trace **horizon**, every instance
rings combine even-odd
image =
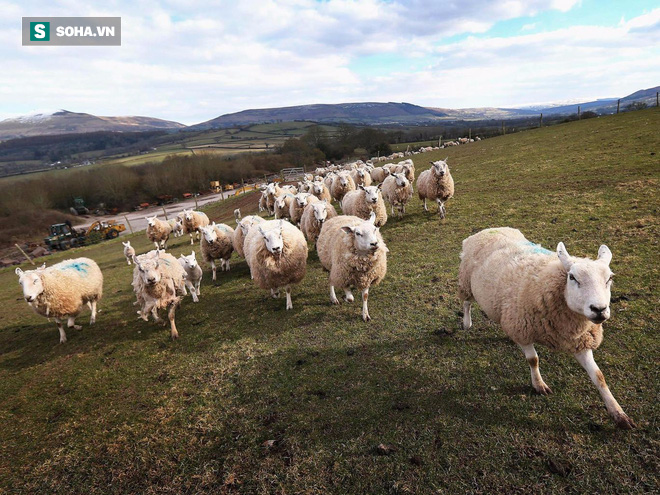
[[[223,16],[209,15],[207,4],[193,3],[184,9],[163,2],[144,7],[119,0],[106,8],[54,6],[40,0],[25,5],[11,0],[3,8],[0,55],[6,68],[0,76],[0,120],[36,113],[35,109],[61,109],[100,116],[146,116],[191,125],[245,110],[324,104],[408,102],[423,107],[459,109],[490,107],[519,108],[622,97],[660,82],[660,9],[651,1],[544,0],[501,2],[472,1],[460,8],[436,5],[425,0],[352,2],[347,0],[242,2],[228,7],[214,6]],[[33,47],[20,45],[20,17],[40,15],[53,16],[122,16],[122,47]]]

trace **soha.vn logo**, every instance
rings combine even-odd
[[[50,22],[30,22],[30,41],[50,41]]]

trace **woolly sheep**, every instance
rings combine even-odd
[[[183,221],[184,231],[190,235],[191,246],[194,244],[193,233],[195,233],[198,240],[200,239],[200,229],[210,224],[208,216],[202,212],[183,209]]]
[[[384,181],[385,177],[386,177],[391,174],[390,173],[389,169],[384,167],[375,167],[371,172],[370,174],[372,179],[372,182],[381,183]]]
[[[413,194],[412,185],[403,173],[396,173],[387,177],[386,177],[382,184],[382,193],[383,197],[391,206],[392,216],[394,213],[394,207],[397,207],[400,219],[405,213],[405,208],[407,203],[411,198]]]
[[[319,182],[315,181],[312,185],[311,191],[310,192],[321,201],[325,201],[332,202],[332,197],[330,193],[329,188],[323,182]]]
[[[241,217],[241,213],[240,208],[236,208],[234,211],[234,215],[235,219],[237,222],[240,221]]]
[[[371,176],[369,172],[366,168],[356,168],[350,172],[351,177],[356,185],[357,186],[361,185],[366,186],[370,186],[372,182]]]
[[[67,327],[81,330],[81,326],[75,324],[75,320],[82,310],[83,305],[87,304],[91,311],[90,325],[95,323],[97,311],[97,302],[101,299],[103,291],[103,276],[97,264],[92,259],[81,257],[60,262],[47,268],[43,264],[39,269],[25,271],[16,267],[15,272],[19,278],[19,283],[22,287],[24,297],[30,307],[38,314],[55,320],[60,336],[60,343],[65,343],[67,339],[62,323],[63,319],[67,318]]]
[[[254,215],[255,216],[246,216],[237,222],[237,227],[234,231],[233,240],[232,239],[234,249],[241,258],[245,258],[244,249],[244,241],[248,231],[252,226],[265,221],[262,217]]]
[[[489,318],[501,325],[503,330],[522,350],[530,366],[532,385],[537,392],[544,395],[552,392],[540,375],[535,343],[546,345],[551,349],[571,353],[587,372],[603,398],[607,410],[619,427],[627,429],[634,428],[635,424],[624,412],[611,393],[593,357],[593,352],[603,340],[602,323],[610,317],[610,305],[612,274],[609,265],[613,255],[607,246],[601,244],[596,260],[571,257],[561,241],[557,247],[556,254],[528,241],[519,230],[508,228],[494,228],[485,230],[464,239],[459,270],[459,296],[464,308],[463,329],[471,328],[471,302],[476,301]]]
[[[194,249],[190,255],[186,256],[182,253],[178,260],[186,274],[185,280],[184,297],[187,293],[185,287],[186,287],[190,290],[192,298],[194,302],[199,302],[198,296],[200,295],[200,286],[203,275],[203,271],[197,262]]]
[[[146,322],[151,314],[155,322],[160,323],[164,321],[157,314],[160,309],[167,309],[170,328],[171,338],[175,340],[179,336],[175,322],[175,315],[176,309],[185,290],[185,271],[175,257],[168,253],[157,250],[153,250],[132,259],[135,265],[132,284],[136,297],[136,303],[141,308],[138,314]]]
[[[329,191],[331,190],[333,181],[337,174],[333,172],[329,173],[324,177],[323,182],[326,187]]]
[[[275,212],[275,219],[290,218],[290,207],[294,199],[294,194],[285,193],[275,198],[275,204],[274,202]]]
[[[301,231],[291,224],[282,220],[271,220],[259,224],[249,230],[245,242],[245,253],[247,262],[256,285],[263,289],[270,289],[272,297],[279,297],[279,288],[284,288],[286,293],[286,310],[293,309],[291,298],[291,286],[299,283],[305,276],[308,253],[307,243]]]
[[[344,197],[349,191],[354,191],[356,188],[355,184],[349,173],[344,171],[345,172],[341,172],[334,177],[330,191],[333,198],[341,205]]]
[[[172,231],[172,228],[168,222],[158,219],[156,215],[152,217],[145,217],[148,223],[146,231],[146,234],[149,240],[154,243],[156,249],[166,249],[167,241]]]
[[[307,205],[318,201],[318,198],[312,194],[308,193],[298,193],[294,198],[290,205],[289,218],[293,224],[299,226],[301,219],[304,210]]]
[[[270,212],[268,209],[267,197],[267,193],[266,191],[262,191],[259,201],[258,205],[259,209],[259,212],[267,211],[268,210],[270,214]]]
[[[127,242],[122,242],[123,246],[124,246],[123,253],[126,259],[128,265],[130,266],[131,264],[132,257],[136,254],[135,250],[131,245],[130,241],[125,241]]]
[[[311,203],[306,206],[301,219],[301,229],[308,242],[314,247],[320,233],[322,226],[326,219],[332,218],[337,216],[337,213],[333,205],[325,200]]]
[[[343,214],[356,216],[364,220],[368,220],[372,212],[376,214],[375,226],[382,227],[387,221],[387,210],[380,190],[381,185],[376,186],[359,186],[357,190],[348,192],[345,196],[342,205]]]
[[[168,220],[168,222],[171,226],[174,237],[179,237],[183,235],[184,234],[183,219],[180,215],[176,217]]]
[[[385,276],[387,269],[387,256],[388,250],[377,227],[375,225],[376,215],[372,214],[371,218],[366,221],[358,217],[342,215],[327,220],[324,224],[317,242],[317,250],[320,262],[325,269],[329,271],[330,296],[332,304],[339,304],[335,291],[335,287],[344,289],[346,302],[352,302],[354,298],[350,288],[355,288],[362,292],[362,317],[365,322],[371,319],[368,309],[368,296],[370,287],[377,285]]]
[[[398,163],[392,170],[392,173],[403,173],[411,184],[412,185],[415,179],[415,167],[413,161],[410,159],[408,159]]]
[[[208,263],[210,263],[212,270],[212,280],[216,282],[216,269],[215,260],[220,260],[221,264],[221,271],[230,271],[230,264],[229,260],[233,251],[233,243],[234,229],[225,224],[217,224],[214,223],[201,229],[202,233],[202,238],[200,244],[202,257]]]
[[[454,182],[445,159],[431,162],[431,168],[420,173],[417,182],[417,189],[419,198],[424,201],[424,210],[428,211],[426,200],[436,201],[438,206],[438,213],[443,220],[446,214],[444,203],[454,196]]]

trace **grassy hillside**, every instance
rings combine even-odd
[[[391,219],[382,230],[390,251],[388,276],[370,294],[371,323],[361,322],[359,303],[330,306],[326,277],[315,253],[310,253],[307,276],[294,292],[292,312],[253,285],[244,261],[232,259],[232,271],[213,284],[206,268],[199,305],[186,298],[178,312],[179,341],[171,342],[164,328],[137,320],[130,286],[132,268],[125,265],[118,240],[65,254],[91,256],[105,273],[105,294],[97,324],[70,331],[68,344],[59,346],[56,325],[28,311],[12,269],[0,270],[0,421],[0,491],[42,493],[538,493],[550,492],[639,493],[658,491],[658,330],[659,149],[660,110],[652,109],[503,136],[414,158],[418,173],[433,159],[449,157],[457,195],[448,204],[446,222],[424,212],[415,198],[404,220]],[[605,325],[605,340],[595,356],[615,396],[640,428],[630,432],[616,430],[594,386],[573,358],[539,347],[541,372],[554,394],[545,398],[532,393],[528,366],[520,350],[477,310],[471,331],[461,331],[456,284],[461,239],[482,228],[505,225],[520,228],[528,238],[552,249],[562,240],[572,255],[595,257],[600,243],[607,243],[614,255],[613,317]],[[208,211],[212,218],[229,219],[238,197]],[[191,251],[184,238],[173,243],[173,254]],[[150,248],[143,234],[133,238],[139,252]],[[383,452],[376,448],[381,443],[392,448]]]

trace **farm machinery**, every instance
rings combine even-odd
[[[96,221],[85,230],[73,228],[69,222],[50,225],[50,235],[44,239],[46,246],[51,250],[66,250],[70,248],[82,246],[96,243],[106,239],[112,239],[118,237],[120,233],[126,229],[124,223],[118,223],[113,220],[107,221]]]

